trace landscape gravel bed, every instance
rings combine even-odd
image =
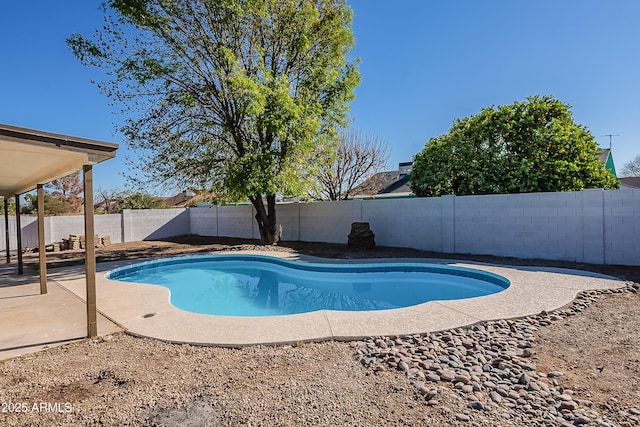
[[[459,421],[475,421],[497,425],[507,420],[523,425],[565,426],[574,425],[596,425],[602,427],[621,425],[635,425],[639,423],[640,410],[636,407],[623,408],[610,419],[598,412],[588,399],[576,396],[575,391],[560,386],[557,379],[566,375],[561,371],[540,372],[532,359],[535,333],[541,328],[579,313],[596,300],[599,294],[637,292],[638,285],[630,283],[620,290],[594,291],[584,292],[568,307],[553,313],[542,312],[538,315],[519,319],[490,321],[468,327],[421,336],[369,338],[358,346],[359,361],[374,371],[392,369],[402,371],[424,397],[428,406],[435,406],[440,403],[438,399],[442,392],[450,392],[450,388],[439,387],[443,382],[453,385],[455,396],[466,402],[467,409],[452,415]]]

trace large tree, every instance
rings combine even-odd
[[[7,203],[7,211],[9,214],[14,215],[15,213],[15,202],[14,198],[10,197],[6,199]],[[4,211],[4,207],[5,199],[4,197],[0,197],[0,206],[3,211]]]
[[[49,216],[54,216],[69,213],[70,210],[68,202],[45,192],[44,194],[44,215]],[[33,214],[37,213],[38,203],[37,195],[31,193],[25,195],[24,200],[25,200],[25,204],[21,206],[21,214]]]
[[[624,177],[640,177],[640,155],[637,155],[633,160],[629,161],[624,164],[622,169],[620,175]]]
[[[159,209],[168,207],[162,198],[154,196],[153,195],[141,192],[133,192],[130,191],[123,193],[120,207],[120,211],[123,209]]]
[[[323,159],[319,161],[319,192],[322,197],[331,200],[341,200],[348,199],[356,186],[385,167],[389,155],[387,144],[377,136],[371,133],[365,133],[352,129],[343,129],[337,136],[335,151],[328,151]]]
[[[202,188],[234,198],[248,197],[256,209],[256,218],[263,243],[274,243],[276,239],[275,194],[292,195],[303,194],[314,174],[312,170],[319,145],[329,144],[336,126],[343,124],[359,77],[356,62],[346,56],[354,42],[351,27],[352,12],[343,0],[108,0],[105,27],[92,40],[76,34],[67,40],[75,55],[85,64],[103,66],[108,76],[98,87],[112,99],[126,106],[129,118],[121,129],[131,148],[140,152],[140,169],[143,178],[177,183],[181,187]]]
[[[68,213],[80,213],[83,209],[83,202],[84,200],[82,196],[84,190],[82,181],[80,171],[76,172],[55,180],[47,184],[45,187],[51,195],[53,197],[65,203],[68,207]]]
[[[421,152],[415,156],[410,184],[415,195],[426,196],[540,192],[575,191],[587,188],[618,188],[618,182],[597,158],[600,151],[593,136],[587,128],[574,122],[568,105],[548,96],[543,97],[535,96],[511,105],[485,108],[478,114],[467,118],[455,120],[448,134],[432,138]]]

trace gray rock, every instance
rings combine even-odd
[[[581,415],[577,415],[574,420],[574,423],[579,425],[591,423],[591,419],[583,414]]]
[[[466,422],[471,420],[470,416],[467,415],[462,413],[456,413],[455,416],[456,420],[460,421],[464,421]]]
[[[539,392],[541,389],[537,382],[534,382],[532,381],[528,383],[527,388],[530,391]]]
[[[466,384],[462,386],[461,389],[464,393],[469,394],[473,393],[474,390],[472,385]]]
[[[456,378],[456,375],[454,371],[446,370],[441,370],[437,372],[440,376],[442,380],[451,382],[452,381]]]
[[[420,393],[424,396],[426,400],[432,400],[437,394],[437,389],[433,388],[428,388],[424,386],[419,389]]]
[[[491,391],[489,395],[491,399],[492,400],[497,403],[499,403],[501,402],[503,397],[497,392],[495,391]]]
[[[530,380],[528,376],[529,375],[523,374],[520,375],[518,379],[518,384],[525,385],[527,385],[528,384]]]
[[[429,372],[425,374],[425,379],[433,382],[437,382],[441,380],[440,376],[432,372]]]
[[[490,389],[495,389],[497,386],[494,382],[490,381],[486,381],[482,384],[484,384],[484,386]]]
[[[570,400],[572,401],[561,401],[560,404],[560,409],[566,409],[570,411],[573,411],[577,409],[578,408],[578,404],[574,401]]]
[[[484,410],[485,408],[484,404],[482,402],[478,401],[472,401],[467,404],[467,406],[470,408],[477,410]]]
[[[457,383],[458,382],[462,382],[463,384],[467,384],[471,381],[469,377],[462,375],[455,375],[453,381],[453,382]]]

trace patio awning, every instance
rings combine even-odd
[[[16,127],[0,124],[0,191],[0,195],[8,198],[18,194],[22,194],[36,188],[37,184],[45,184],[74,172],[81,170],[84,165],[92,165],[114,157],[118,148],[116,144]]]
[[[10,262],[8,207],[7,201],[11,196],[16,198],[16,208],[19,206],[19,195],[34,189],[38,190],[38,234],[40,281],[41,294],[47,294],[46,261],[44,227],[44,185],[54,180],[78,171],[83,171],[84,207],[85,260],[87,323],[87,332],[90,337],[97,336],[97,319],[95,275],[94,211],[93,204],[93,180],[92,165],[114,157],[119,145],[111,143],[11,126],[0,124],[0,196],[4,196],[5,229],[7,262]],[[18,273],[22,274],[22,258],[20,212],[16,209],[16,215],[18,250]]]

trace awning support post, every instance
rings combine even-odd
[[[40,294],[47,294],[47,274],[46,251],[44,220],[44,188],[43,184],[37,184],[37,221],[38,237],[39,259]]]
[[[5,230],[5,234],[6,256],[6,262],[8,265],[11,261],[10,256],[10,243],[9,226],[8,203],[8,198],[4,197],[4,208]]]
[[[92,165],[83,165],[84,218],[85,250],[86,299],[87,313],[87,331],[88,337],[92,338],[97,336],[97,317],[96,294],[96,282],[95,278],[96,274],[95,246],[94,225],[93,183]]]
[[[17,246],[18,268],[18,274],[21,275],[24,273],[23,269],[22,246],[22,234],[20,216],[20,206],[19,195],[16,194],[15,197],[16,219],[16,224]]]

